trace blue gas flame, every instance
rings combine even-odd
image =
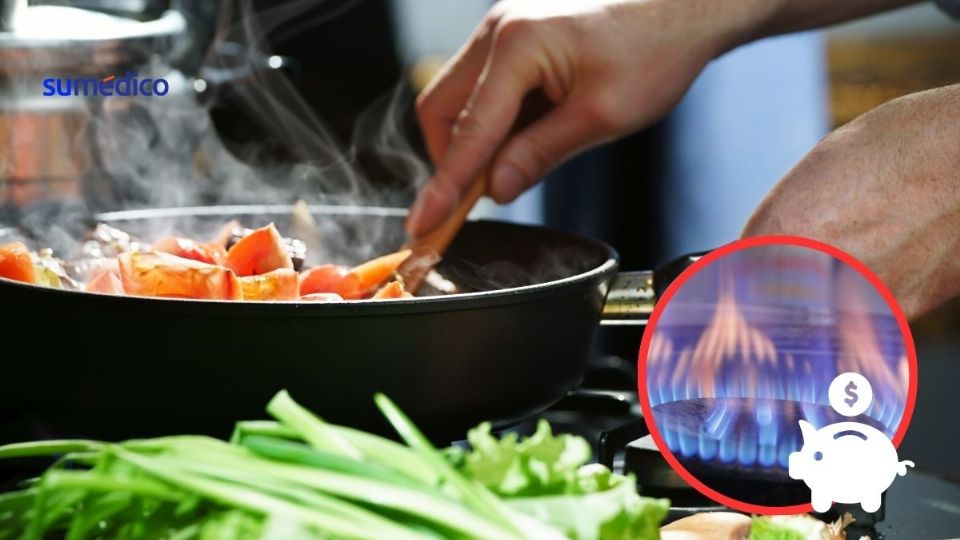
[[[902,419],[909,376],[903,336],[888,306],[864,277],[828,255],[794,246],[764,247],[733,253],[705,268],[688,280],[666,307],[653,333],[647,360],[647,388],[656,424],[670,450],[678,457],[753,467],[786,469],[789,454],[803,446],[797,420],[804,419],[817,427],[849,419],[869,423],[892,437]],[[827,391],[833,378],[846,371],[862,373],[871,383],[874,396],[868,411],[853,419],[843,418],[830,407]]]

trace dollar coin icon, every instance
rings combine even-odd
[[[859,373],[851,372],[839,374],[831,383],[828,390],[829,402],[835,411],[843,416],[852,417],[864,413],[869,407],[873,398],[872,388],[868,380]]]

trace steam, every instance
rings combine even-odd
[[[301,199],[313,204],[378,206],[406,204],[416,187],[430,177],[427,164],[405,135],[413,96],[404,80],[360,116],[348,145],[336,140],[282,71],[269,68],[265,37],[282,32],[287,36],[308,30],[317,31],[357,2],[287,1],[254,14],[251,0],[239,0],[233,22],[217,30],[221,43],[207,54],[198,73],[211,79],[200,84],[155,57],[134,67],[140,77],[166,78],[171,90],[163,98],[138,96],[99,99],[54,98],[79,108],[72,121],[85,127],[73,130],[69,146],[85,151],[80,160],[99,173],[71,179],[83,186],[83,198],[67,204],[29,206],[6,200],[7,207],[32,235],[63,252],[69,240],[78,238],[78,218],[94,210],[249,204],[289,204]],[[343,221],[320,221],[322,237],[351,237],[350,258],[365,258],[383,251],[397,236],[398,220],[376,220],[366,223],[352,222],[347,232]],[[211,117],[211,110],[226,92],[267,135],[270,143],[238,150],[225,145]],[[393,175],[407,179],[403,186],[387,186],[370,181],[357,160],[360,154],[372,156]],[[174,232],[185,236],[203,233],[187,222],[170,231],[169,222],[158,222],[155,230],[139,232],[150,239]],[[49,148],[48,133],[19,129],[17,143],[21,147]],[[118,66],[90,66],[94,77],[116,72]],[[35,73],[22,82],[24,92],[38,92]],[[218,75],[242,76],[220,88]],[[70,155],[69,148],[49,150]],[[342,260],[346,253],[328,255]]]
[[[320,239],[308,244],[308,264],[327,262],[353,264],[397,248],[404,239],[401,209],[378,216],[316,215],[316,235],[293,229],[286,207],[300,200],[319,206],[405,207],[418,187],[429,179],[430,169],[418,141],[411,140],[413,91],[404,79],[358,116],[349,141],[338,140],[282,71],[269,67],[276,63],[265,45],[307,31],[319,32],[358,1],[288,0],[255,12],[251,0],[230,3],[231,12],[214,31],[215,43],[206,54],[190,56],[197,78],[167,63],[164,50],[126,65],[87,63],[91,58],[71,58],[67,69],[55,73],[24,65],[22,80],[12,80],[22,98],[37,99],[43,77],[79,74],[96,78],[135,72],[139,78],[166,79],[170,89],[164,97],[134,96],[92,98],[54,96],[43,102],[63,108],[52,125],[28,122],[13,132],[14,148],[41,149],[47,155],[36,160],[55,163],[55,167],[23,170],[26,180],[16,199],[0,191],[0,223],[15,222],[34,249],[49,247],[66,260],[78,253],[84,233],[91,229],[93,212],[112,212],[118,227],[149,243],[170,234],[208,240],[223,223],[223,217],[158,212],[145,221],[122,220],[124,210],[243,205],[275,205],[270,215],[238,216],[244,226],[257,227],[274,220],[283,234]],[[459,274],[459,282],[474,290],[490,290],[544,282],[585,271],[595,266],[593,257],[584,259],[582,247],[565,248],[561,241],[522,254],[512,251],[497,252],[497,259],[475,261],[476,253],[465,254],[470,260],[450,258],[443,268]],[[226,97],[265,134],[264,140],[242,148],[224,142],[211,115]],[[42,65],[62,60],[60,48],[44,59],[34,48],[30,58]],[[33,193],[38,186],[73,186],[52,194]],[[0,187],[12,186],[5,166]],[[383,183],[379,171],[403,182]]]

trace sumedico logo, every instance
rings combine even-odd
[[[61,96],[137,96],[160,97],[167,95],[170,87],[169,82],[162,78],[140,78],[136,72],[126,72],[123,76],[109,75],[101,78],[85,77],[75,77],[67,78],[57,77],[45,78],[42,82],[42,95],[46,97]]]

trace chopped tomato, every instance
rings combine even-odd
[[[300,294],[304,296],[315,293],[334,293],[344,298],[353,299],[362,297],[359,291],[359,279],[351,273],[349,268],[331,264],[327,264],[314,267],[300,274]]]
[[[308,294],[301,297],[302,301],[325,303],[334,302],[343,302],[344,298],[335,293],[311,293],[313,294]]]
[[[380,289],[373,295],[373,298],[378,299],[393,299],[414,297],[413,295],[405,290],[402,284],[398,281],[392,281]]]
[[[394,275],[399,267],[411,254],[411,250],[407,249],[390,254],[382,256],[359,265],[351,269],[350,273],[356,276],[359,282],[359,291],[360,297],[366,296],[374,291],[384,282]]]
[[[376,291],[379,286],[393,275],[397,269],[410,255],[410,250],[404,250],[399,252],[377,258],[350,269],[342,266],[329,264],[315,267],[301,273],[300,284],[300,291],[301,295],[316,293],[336,293],[345,299],[356,299],[363,298]]]
[[[209,243],[210,244],[218,245],[225,250],[233,238],[235,230],[243,228],[237,220],[231,220],[223,226]]]
[[[214,243],[207,244],[199,243],[187,238],[175,237],[166,237],[154,243],[150,250],[167,253],[180,257],[210,264],[221,264],[226,256],[226,250],[218,244]]]
[[[224,265],[240,276],[246,276],[263,274],[281,268],[290,269],[294,268],[292,260],[288,253],[281,236],[273,224],[256,230],[236,242],[227,253]]]
[[[124,291],[122,282],[117,272],[107,270],[102,272],[88,282],[85,287],[86,292],[92,292],[115,295],[124,295]]]
[[[35,283],[35,271],[29,250],[25,245],[19,242],[16,242],[4,245],[0,245],[0,277],[22,282],[31,283]]]
[[[130,295],[226,300],[242,300],[241,289],[234,273],[228,269],[160,252],[135,252],[119,254],[120,276],[124,291]]]
[[[262,301],[279,300],[296,300],[300,297],[297,271],[290,269],[278,269],[261,275],[240,277],[239,281],[243,294],[243,300],[258,300]]]

